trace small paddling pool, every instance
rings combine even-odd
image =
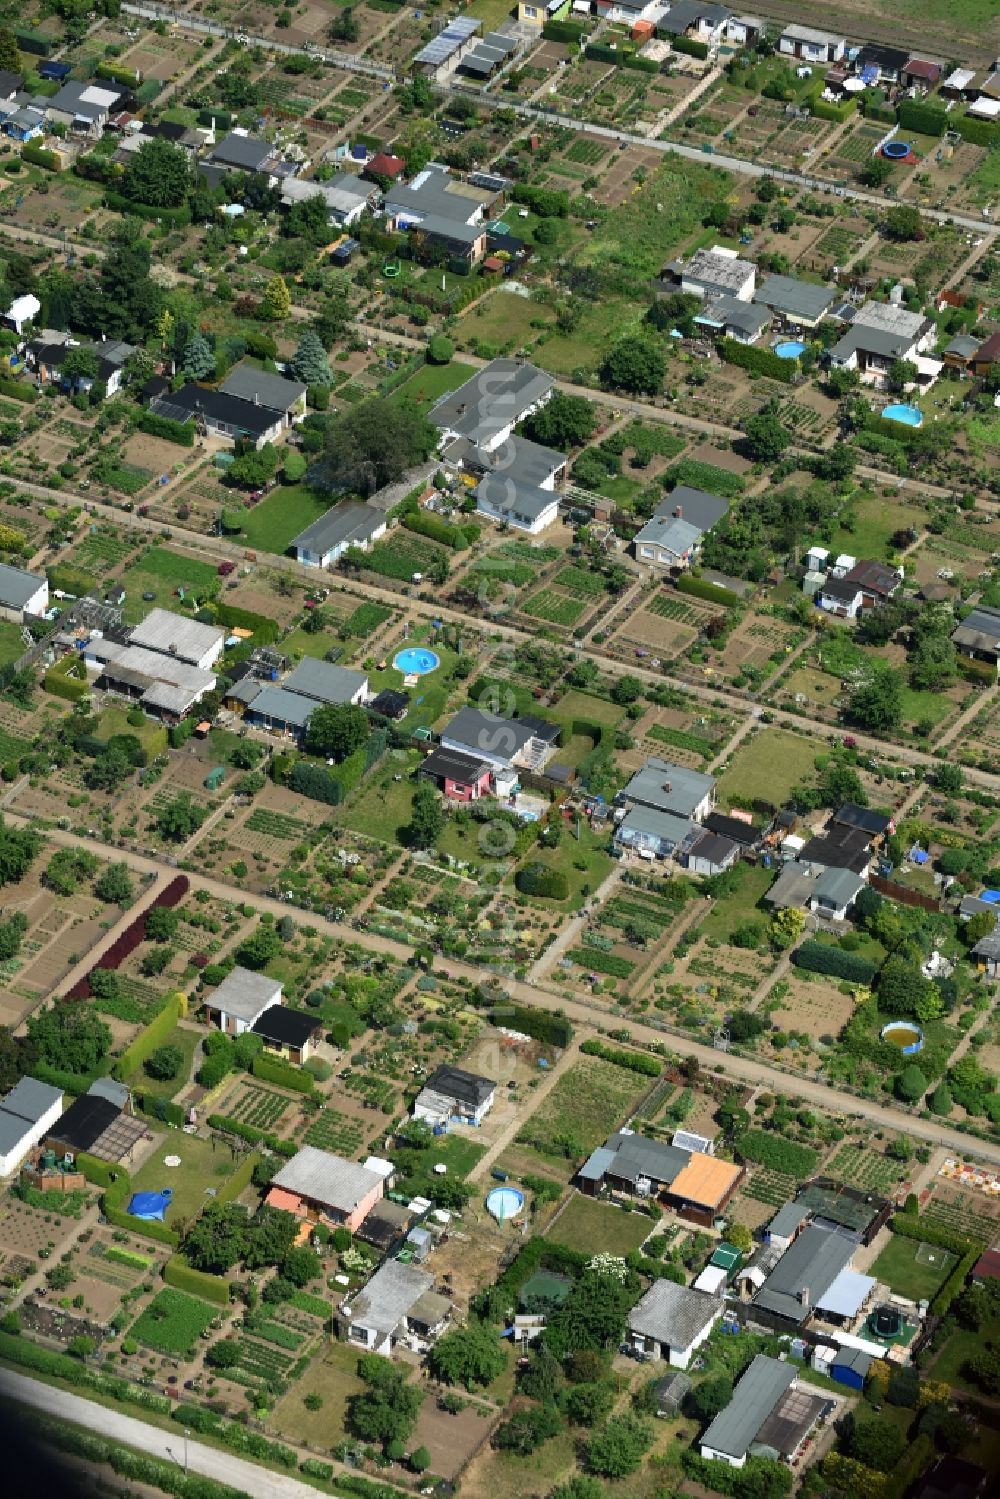
[[[485,1202],[487,1209],[498,1222],[502,1223],[516,1216],[523,1208],[525,1199],[523,1194],[513,1187],[505,1186],[493,1189],[487,1196]]]
[[[440,658],[434,651],[417,647],[408,647],[396,655],[393,663],[396,669],[406,675],[414,675],[419,676],[428,674],[436,670],[440,665]]]

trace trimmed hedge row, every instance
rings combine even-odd
[[[533,862],[518,870],[515,876],[515,884],[518,891],[525,895],[558,900],[568,899],[569,890],[567,877],[563,871],[552,868],[540,862]]]
[[[138,410],[133,419],[137,428],[146,433],[183,446],[190,447],[194,446],[195,424],[191,422],[185,423],[159,415],[148,410]]]
[[[662,1070],[660,1061],[649,1054],[607,1046],[595,1039],[589,1039],[581,1045],[580,1050],[583,1054],[596,1056],[617,1066],[651,1077],[659,1077]]]
[[[972,1248],[962,1256],[930,1302],[931,1313],[942,1318],[946,1315],[955,1299],[963,1290],[970,1272],[980,1257],[981,1249],[977,1246]]]
[[[808,971],[834,976],[865,986],[870,986],[875,976],[875,965],[868,959],[818,941],[811,940],[802,944],[792,955],[793,964]]]
[[[976,119],[966,115],[950,121],[950,128],[956,131],[965,142],[990,149],[1000,145],[1000,128],[994,122]]]
[[[29,141],[22,146],[21,157],[23,161],[36,165],[46,170],[57,173],[62,170],[62,161],[57,153]]]
[[[924,1220],[913,1214],[896,1213],[888,1224],[890,1231],[902,1237],[944,1249],[961,1256],[974,1249],[981,1255],[987,1240],[976,1241],[947,1227]]]
[[[278,1059],[259,1052],[253,1059],[252,1072],[255,1077],[296,1092],[305,1094],[313,1091],[315,1080],[311,1073],[304,1071]]]
[[[461,527],[450,524],[439,517],[419,511],[406,512],[402,518],[402,525],[408,530],[444,545],[454,550],[462,550],[468,548],[469,542]]]
[[[236,1136],[254,1144],[260,1143],[275,1153],[290,1158],[297,1153],[298,1148],[295,1142],[281,1139],[272,1132],[259,1129],[240,1120],[217,1114],[208,1115],[208,1125],[222,1133]]]
[[[115,1073],[123,1081],[133,1074],[158,1047],[163,1043],[187,1008],[186,997],[178,991],[168,995],[162,1009],[133,1040],[115,1063]]]
[[[88,683],[69,676],[59,663],[44,674],[41,681],[45,691],[66,701],[76,702],[89,695],[90,687]],[[72,664],[72,657],[66,657],[67,664]]]
[[[84,1152],[79,1152],[76,1157],[76,1167],[84,1176],[88,1183],[106,1188],[112,1185],[116,1176],[116,1168],[109,1163]]]
[[[692,38],[681,36],[679,37],[671,37],[671,46],[674,51],[704,60],[709,56],[709,48],[707,44]]]
[[[692,576],[685,572],[677,581],[677,591],[720,605],[725,608],[735,607],[740,601],[738,597],[730,591],[705,579]]]
[[[0,376],[0,394],[26,404],[32,404],[38,399],[38,392],[35,387],[24,383],[16,379],[6,376]]]
[[[20,51],[44,58],[50,55],[54,43],[53,38],[48,36],[43,33],[25,28],[14,27],[14,35]]]
[[[304,760],[296,761],[289,775],[288,784],[290,789],[298,794],[325,804],[335,806],[340,805],[344,799],[344,790],[343,783],[323,767]]]
[[[159,219],[180,226],[185,226],[191,223],[191,209],[186,205],[174,208],[153,206],[135,201],[109,188],[105,188],[104,195],[105,205],[121,213],[147,219]]]
[[[142,83],[142,74],[140,69],[132,69],[123,64],[109,61],[104,61],[97,65],[96,74],[98,78],[111,80],[130,87]]]
[[[106,1375],[74,1358],[45,1348],[18,1335],[0,1332],[0,1359],[34,1372],[60,1378],[73,1385],[90,1389],[159,1413],[171,1411],[172,1403],[168,1398],[140,1388],[123,1378]]]
[[[215,1413],[200,1406],[188,1404],[175,1405],[171,1412],[172,1419],[200,1434],[209,1434],[215,1436],[231,1449],[255,1458],[273,1461],[286,1468],[293,1469],[297,1466],[297,1455],[292,1449],[278,1442],[270,1440],[260,1433],[251,1431],[244,1425],[238,1422],[225,1420]]]
[[[724,361],[765,377],[789,384],[795,379],[796,361],[781,358],[770,349],[743,344],[731,338],[723,338],[718,345],[720,355]]]
[[[580,24],[560,20],[546,22],[542,29],[542,35],[544,39],[570,45],[575,42],[579,42],[587,32],[589,28]]]
[[[944,109],[924,101],[904,99],[897,108],[897,116],[899,123],[904,129],[936,137],[942,137],[948,125],[948,115]]]
[[[260,1159],[259,1153],[253,1152],[245,1157],[238,1167],[217,1191],[215,1201],[222,1204],[235,1200],[250,1184],[254,1170]]]
[[[222,1306],[228,1306],[231,1298],[231,1283],[222,1277],[198,1270],[189,1265],[180,1255],[176,1254],[166,1261],[162,1273],[164,1281],[170,1286]]]

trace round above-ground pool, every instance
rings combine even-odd
[[[910,143],[899,141],[890,141],[883,145],[882,149],[882,153],[884,157],[890,160],[902,160],[908,157],[911,153],[911,147]]]
[[[440,658],[434,651],[420,647],[408,647],[396,655],[393,663],[396,669],[406,675],[415,675],[419,676],[431,673],[440,666]]]
[[[917,407],[904,403],[895,403],[887,406],[883,409],[881,414],[883,418],[894,421],[913,427],[920,427],[923,423],[923,414]]]
[[[880,1033],[880,1040],[899,1048],[903,1056],[915,1055],[923,1049],[924,1037],[921,1027],[914,1022],[906,1021],[895,1021],[883,1027]]]
[[[775,345],[773,352],[781,359],[798,359],[806,348],[806,344],[798,340],[786,340]]]
[[[502,1223],[516,1216],[523,1208],[525,1199],[523,1193],[514,1187],[504,1186],[492,1189],[485,1199],[485,1204],[489,1212],[498,1222]]]

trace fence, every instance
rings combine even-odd
[[[942,909],[940,899],[928,896],[890,879],[873,874],[869,878],[869,882],[873,889],[900,903],[929,911],[938,912]]]

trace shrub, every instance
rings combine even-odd
[[[604,1060],[626,1069],[652,1077],[659,1077],[662,1070],[661,1064],[658,1059],[645,1053],[608,1046],[595,1039],[590,1039],[581,1044],[580,1051],[585,1054],[597,1056]]]
[[[28,142],[22,147],[21,156],[22,160],[52,172],[58,172],[62,170],[61,160],[57,153],[41,146],[34,142]]]
[[[702,578],[694,577],[685,572],[677,581],[677,588],[679,592],[718,604],[725,608],[732,608],[740,602],[739,597],[727,589]]]
[[[792,955],[792,961],[796,966],[806,970],[842,978],[856,984],[870,986],[875,976],[875,965],[867,959],[832,945],[813,940],[802,944]]]
[[[568,899],[569,889],[567,876],[560,870],[552,868],[536,860],[517,871],[515,878],[515,886],[522,894],[558,900]]]
[[[182,422],[156,414],[148,410],[136,411],[133,419],[137,428],[146,433],[183,446],[192,447],[194,443],[196,425],[192,422]]]
[[[115,1075],[124,1081],[137,1071],[167,1039],[173,1030],[178,1020],[186,1011],[186,997],[178,991],[168,995],[161,1010],[147,1026],[133,1040],[117,1060],[115,1066]]]
[[[768,348],[746,345],[725,337],[718,345],[722,359],[746,370],[789,385],[795,377],[796,361],[781,358]]]

